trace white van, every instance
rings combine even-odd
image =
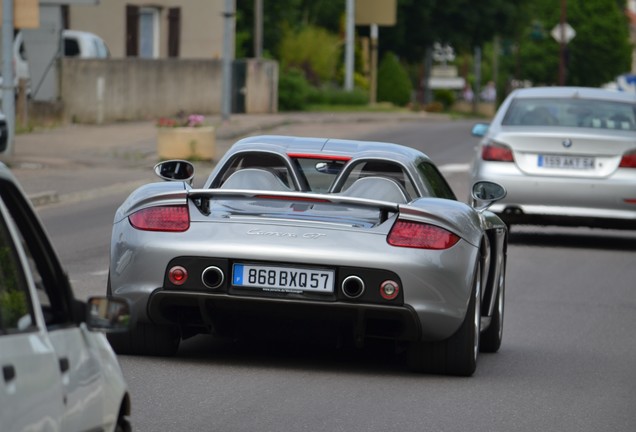
[[[62,30],[63,46],[63,55],[66,57],[89,58],[110,58],[110,52],[106,44],[102,38],[95,34],[89,32],[74,30]],[[18,32],[15,37],[14,42],[14,55],[16,84],[21,77],[28,82],[30,78],[29,67],[27,60],[27,53],[23,39],[22,33]]]
[[[63,46],[63,55],[66,57],[87,58],[110,58],[110,52],[106,44],[102,38],[95,34],[89,32],[74,30],[62,30]],[[13,52],[14,62],[14,83],[17,96],[19,80],[23,78],[26,82],[26,87],[27,95],[31,95],[31,76],[27,59],[28,54],[24,42],[22,32],[17,32],[14,41]],[[0,74],[0,87],[2,86],[2,77]],[[0,89],[0,99],[2,95],[1,87]]]

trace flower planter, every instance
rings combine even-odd
[[[161,127],[157,128],[157,150],[159,159],[164,160],[172,159],[201,160],[213,160],[216,152],[215,139],[215,131],[213,126],[202,126],[200,127]]]

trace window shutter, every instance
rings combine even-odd
[[[168,57],[179,57],[180,53],[180,44],[181,22],[181,10],[179,7],[169,8],[168,19],[169,28],[168,31]]]
[[[137,57],[139,53],[139,7],[132,5],[126,5],[126,57]]]

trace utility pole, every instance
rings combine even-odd
[[[346,0],[346,34],[345,57],[345,91],[353,91],[354,58],[354,43],[355,21],[355,0]]]
[[[372,24],[370,28],[370,33],[371,39],[370,43],[371,53],[370,81],[370,99],[369,101],[371,105],[375,104],[377,101],[377,78],[378,56],[378,45],[379,29],[377,24]]]
[[[259,60],[262,58],[263,52],[263,0],[254,0],[254,57]]]
[[[13,20],[14,14],[14,0],[3,0],[2,12],[3,16],[2,21],[2,75],[3,79],[2,84],[2,109],[6,119],[8,135],[7,140],[7,147],[4,154],[10,157],[13,157],[13,141],[15,130],[15,96],[14,79],[13,58],[14,24]]]
[[[234,30],[235,8],[234,0],[225,0],[225,12],[223,13],[224,21],[224,33],[223,56],[222,64],[223,68],[222,112],[222,119],[225,121],[229,120],[231,111],[232,87],[232,64],[234,57]]]

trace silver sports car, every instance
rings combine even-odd
[[[472,182],[488,180],[504,185],[508,193],[505,199],[490,208],[508,224],[565,225],[625,229],[636,229],[636,94],[598,89],[572,87],[523,88],[512,92],[502,104],[490,125],[478,124],[473,130],[473,135],[480,137],[472,170]]]
[[[471,206],[457,201],[450,187],[429,158],[415,149],[387,143],[258,135],[238,141],[224,156],[201,188],[192,188],[193,166],[186,161],[165,161],[154,168],[164,182],[148,184],[134,191],[116,212],[113,229],[108,293],[130,299],[138,314],[138,324],[130,333],[109,338],[118,353],[173,355],[181,340],[203,332],[233,338],[249,335],[291,333],[295,335],[333,334],[360,347],[368,338],[390,339],[405,347],[408,366],[417,371],[466,375],[474,373],[479,351],[497,352],[502,340],[507,232],[505,224],[486,207],[505,196],[505,190],[494,182],[478,182],[473,188]]]

